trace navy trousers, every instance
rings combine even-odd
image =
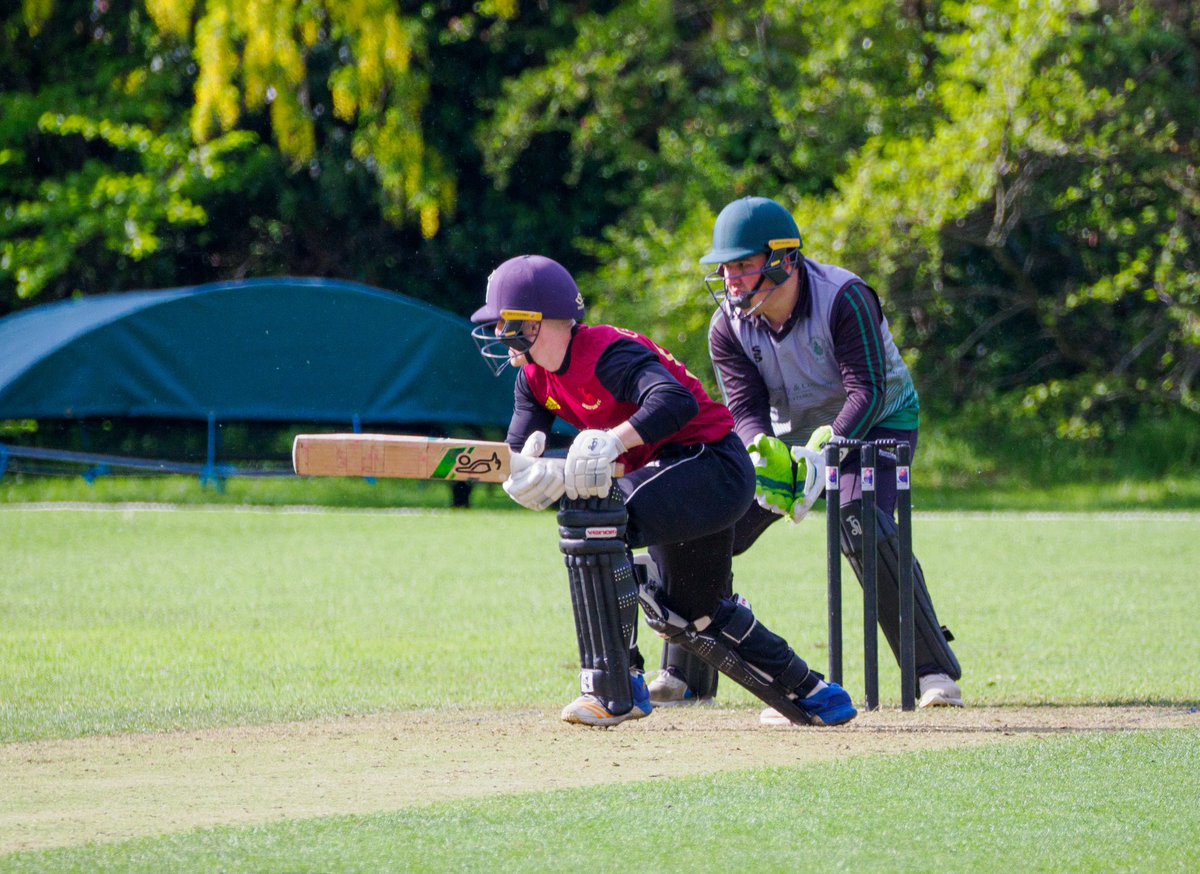
[[[652,463],[618,480],[629,514],[626,541],[631,548],[647,547],[659,568],[669,600],[676,611],[689,620],[714,614],[721,599],[730,595],[734,527],[754,503],[754,469],[740,440],[733,433],[718,443],[672,447]]]

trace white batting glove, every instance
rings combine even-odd
[[[626,449],[622,442],[612,431],[588,430],[583,431],[576,437],[568,451],[565,467],[565,489],[567,497],[571,499],[608,496],[612,484],[612,464]]]
[[[506,493],[519,504],[529,509],[540,511],[558,502],[564,493],[564,460],[542,458],[546,443],[545,432],[537,431],[530,435],[520,453],[511,456],[510,475],[502,485]]]

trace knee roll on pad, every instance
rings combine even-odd
[[[876,507],[876,521],[878,533],[877,592],[879,626],[899,664],[899,577],[898,528],[894,520]],[[949,630],[939,624],[919,561],[913,556],[913,586],[915,609],[916,647],[916,666],[933,665],[957,681],[961,676],[961,669],[949,642],[954,639]],[[841,547],[861,585],[863,578],[862,530],[862,502],[855,500],[842,507]]]
[[[633,705],[630,683],[630,648],[633,642],[637,618],[637,584],[623,537],[628,516],[619,492],[615,491],[608,497],[564,501],[558,516],[561,549],[567,567],[581,663],[581,691],[595,695],[613,715],[627,713]]]

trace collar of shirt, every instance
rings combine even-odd
[[[552,372],[560,376],[566,373],[569,369],[571,362],[571,358],[574,338],[583,326],[579,322],[571,327],[571,338],[565,350],[562,362],[559,368]]]

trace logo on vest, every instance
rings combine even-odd
[[[581,402],[584,409],[591,411],[598,409],[603,402],[585,390]]]
[[[561,406],[552,396],[548,396],[544,404],[547,410],[554,411],[560,410]]]
[[[810,345],[813,353],[816,357],[824,357],[825,353],[825,350],[820,338],[813,338]]]

